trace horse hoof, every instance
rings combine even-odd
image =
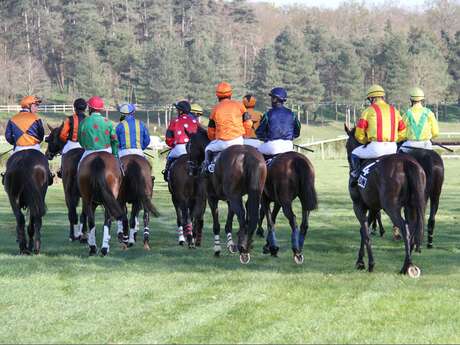
[[[279,247],[275,246],[276,247],[270,247],[270,253],[272,257],[276,257],[278,256],[277,254],[279,250]]]
[[[150,247],[148,242],[144,242],[144,247],[143,245],[144,249],[144,250],[149,251],[150,251],[151,248]]]
[[[129,241],[128,246],[129,248],[134,246],[134,243],[130,242]]]
[[[294,257],[294,262],[299,265],[304,263],[304,255],[302,254],[295,254]]]
[[[90,246],[89,256],[93,256],[97,254],[97,250],[96,246]]]
[[[20,250],[20,255],[27,255],[25,256],[31,255],[31,251],[30,251],[27,249],[22,249],[24,250]]]
[[[107,256],[107,255],[109,251],[109,249],[105,247],[103,247],[100,252],[101,256]]]
[[[355,266],[357,270],[363,270],[365,269],[365,265],[364,262],[357,262]]]
[[[122,251],[126,251],[128,248],[127,244],[123,242],[121,244],[121,249]]]
[[[240,256],[240,260],[241,264],[245,264],[245,265],[249,263],[250,261],[250,254],[248,253],[241,253]]]
[[[262,238],[264,237],[264,229],[262,228],[258,228],[256,231],[256,235]]]
[[[428,249],[432,249],[433,248],[433,244],[432,243],[428,243],[427,246]]]
[[[181,241],[183,240],[179,241],[178,243],[180,246],[184,246],[185,245],[185,241]]]
[[[79,240],[80,244],[87,244],[87,237],[83,236],[81,236]]]
[[[419,278],[421,274],[421,269],[414,265],[410,265],[407,270],[407,274],[412,278]]]
[[[393,228],[393,239],[396,241],[398,241],[402,239],[399,228],[395,226]]]
[[[120,232],[117,234],[117,238],[119,242],[119,243],[123,243],[123,234],[124,233]]]
[[[234,254],[237,253],[238,250],[236,245],[232,244],[232,245],[227,246],[227,248],[230,254]]]
[[[215,257],[220,257],[220,251],[215,251],[214,254]]]
[[[270,248],[268,244],[267,244],[263,246],[263,254],[270,254],[271,252]]]

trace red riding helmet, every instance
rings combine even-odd
[[[101,97],[96,96],[94,96],[90,98],[87,103],[89,109],[90,108],[91,108],[95,110],[103,110],[104,108],[104,102]]]

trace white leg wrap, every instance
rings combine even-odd
[[[88,242],[89,246],[96,246],[96,235],[95,233],[96,229],[95,227],[91,229],[90,230],[88,238]]]
[[[123,222],[119,220],[117,222],[117,234],[122,233],[123,231]]]
[[[185,238],[183,234],[183,227],[181,226],[180,225],[177,229],[178,242],[185,242]]]
[[[220,238],[220,236],[219,235],[215,235],[214,238],[214,248],[213,246],[214,252],[216,252],[221,251]]]
[[[134,235],[137,231],[134,229],[130,229],[129,234],[128,244],[129,243],[133,244],[135,243],[134,236]]]
[[[103,242],[102,247],[106,248],[108,249],[110,245],[110,238],[109,227],[105,225],[104,224],[103,233]]]
[[[73,224],[73,229],[74,237],[77,238],[81,236],[82,234],[82,230],[81,232],[82,227],[83,226],[79,224],[75,224],[74,226]]]
[[[135,229],[133,229],[137,232],[139,229],[139,222],[138,217],[135,217]]]

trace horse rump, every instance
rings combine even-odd
[[[124,212],[119,204],[108,187],[105,176],[105,163],[101,157],[95,157],[90,163],[90,182],[91,188],[96,198],[100,199],[105,207],[114,218],[118,219],[123,216]]]
[[[316,209],[318,205],[317,195],[314,184],[314,179],[315,177],[313,167],[307,159],[303,157],[296,157],[294,162],[295,170],[297,174],[299,181],[299,197],[303,208],[308,211],[311,211]]]

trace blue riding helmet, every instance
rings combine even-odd
[[[285,102],[287,99],[287,93],[285,89],[280,87],[275,87],[270,91],[269,96],[278,98],[281,102]]]
[[[118,106],[118,111],[123,114],[131,114],[135,112],[136,110],[136,108],[134,104],[127,103],[123,103]]]

